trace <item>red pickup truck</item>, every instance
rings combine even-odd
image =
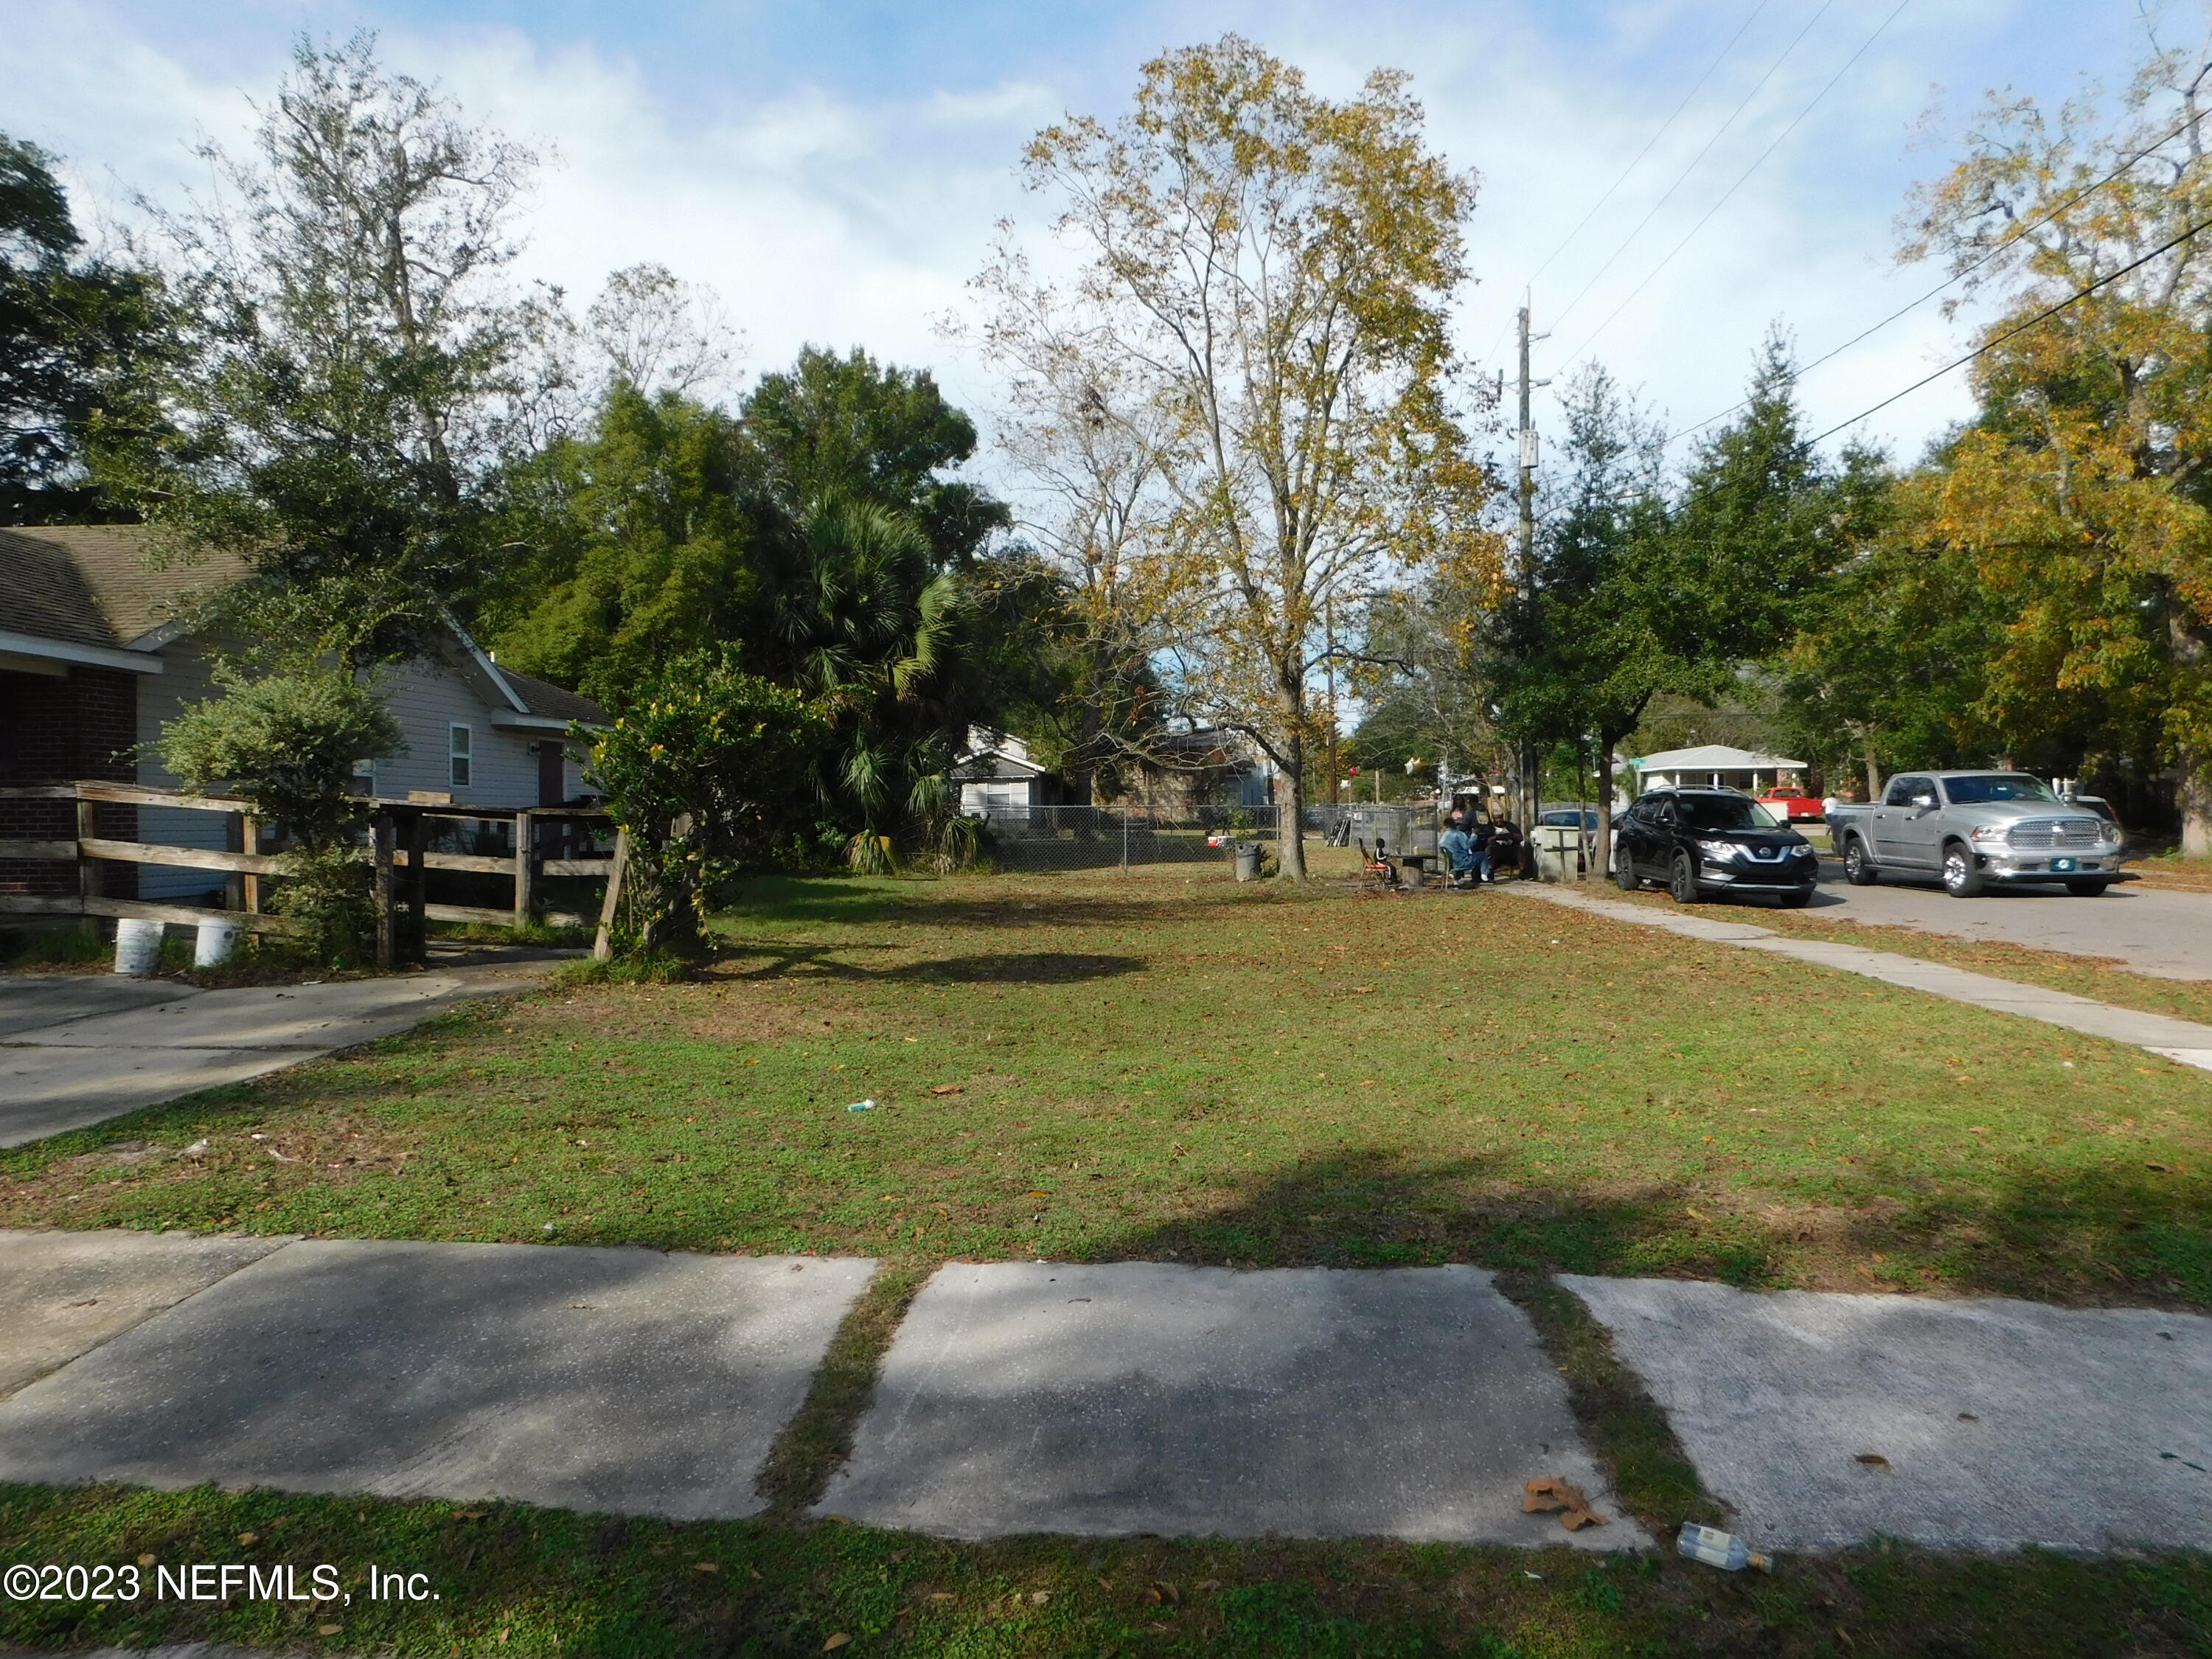
[[[1781,789],[1771,789],[1756,797],[1775,817],[1787,822],[1819,821],[1824,817],[1823,802],[1819,799]]]

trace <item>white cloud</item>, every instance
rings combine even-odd
[[[1011,47],[969,84],[915,84],[864,96],[790,74],[757,78],[777,91],[751,103],[678,97],[648,63],[596,45],[544,48],[512,27],[387,28],[383,51],[395,66],[445,82],[477,117],[557,152],[533,204],[527,270],[587,299],[609,270],[653,259],[721,291],[759,368],[787,362],[802,343],[866,346],[883,358],[935,366],[951,392],[980,408],[990,400],[987,380],[933,333],[932,318],[957,305],[1001,216],[1041,228],[1048,205],[1024,197],[1012,170],[1024,139],[1066,107],[1116,113],[1150,50],[1240,27],[1306,68],[1317,88],[1347,94],[1379,62],[1413,68],[1437,146],[1485,179],[1469,241],[1481,282],[1463,310],[1462,345],[1480,354],[1509,326],[1522,281],[1650,137],[1750,6],[1719,15],[1703,0],[1612,3],[1574,31],[1543,0],[1505,0],[1458,13],[1432,6],[1254,8],[1237,0],[1206,0],[1121,16],[1113,45]],[[1910,10],[1662,272],[1652,268],[1863,40],[1881,10],[1834,6],[1668,206],[1537,353],[1545,374],[1646,276],[1649,283],[1596,341],[1596,352],[1685,424],[1730,404],[1769,321],[1783,319],[1813,356],[1904,301],[1934,277],[1888,266],[1892,221],[1907,179],[1942,165],[1942,150],[1906,153],[1931,81],[1965,85],[2013,76],[2045,97],[2065,94],[2075,64],[2130,53],[2120,0],[1960,0]],[[83,199],[123,212],[131,186],[171,197],[198,176],[188,146],[202,132],[235,144],[249,124],[244,94],[264,95],[283,68],[293,15],[283,7],[231,15],[200,34],[159,37],[115,1],[19,0],[0,57],[8,126],[64,153]],[[1740,47],[1602,214],[1544,273],[1534,299],[1542,329],[1815,9],[1816,0],[1772,0]],[[1839,420],[1927,371],[1960,337],[1929,306],[1816,374],[1805,390],[1815,420]],[[1966,404],[1956,378],[1885,412],[1872,424],[1909,451]]]

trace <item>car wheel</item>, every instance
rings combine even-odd
[[[1954,842],[1945,846],[1942,860],[1942,879],[1945,889],[1954,897],[1970,898],[1980,896],[1985,888],[1983,877],[1974,866],[1972,854],[1963,843]]]
[[[2100,896],[2106,891],[2109,884],[2101,880],[2069,880],[2064,884],[2069,893],[2077,896]]]
[[[1615,848],[1613,878],[1616,885],[1624,891],[1633,892],[1638,890],[1641,885],[1640,879],[1634,874],[1632,856],[1628,848],[1624,845]]]
[[[1686,854],[1677,853],[1672,864],[1669,884],[1669,892],[1678,903],[1692,904],[1700,901],[1694,866]]]
[[[1813,890],[1809,888],[1802,890],[1781,895],[1778,901],[1780,908],[1805,908],[1813,895]]]
[[[1869,886],[1875,884],[1879,878],[1879,870],[1869,857],[1863,840],[1855,835],[1848,839],[1844,852],[1844,869],[1847,880],[1853,885]]]

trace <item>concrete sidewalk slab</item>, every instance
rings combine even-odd
[[[763,1507],[753,1485],[775,1437],[798,1408],[835,1330],[875,1268],[873,1261],[673,1255],[633,1249],[312,1241],[290,1244],[0,1402],[0,1479],[60,1483],[112,1480],[173,1489],[202,1481],[407,1497],[508,1498],[575,1509],[692,1518],[749,1516]]]
[[[2212,1318],[2143,1310],[2076,1310],[2003,1300],[1945,1301],[1900,1296],[1746,1292],[1711,1283],[1561,1277],[1612,1334],[1616,1353],[1644,1377],[1711,1492],[1731,1505],[1753,1547],[1813,1549],[1856,1545],[1879,1534],[1936,1547],[2002,1551],[2033,1545],[2069,1550],[2212,1548]]]
[[[283,1247],[287,1237],[213,1237],[108,1231],[84,1232],[0,1231],[0,1360],[1,1398]]]
[[[200,994],[196,987],[182,987],[167,981],[88,973],[84,974],[0,975],[0,1041],[8,1041],[19,1032],[48,1028],[62,1022],[109,1013],[118,1013]]]
[[[1109,1266],[954,1264],[940,1270],[918,1296],[889,1352],[848,1461],[816,1511],[966,1539],[1025,1533],[1392,1537],[1616,1549],[1650,1542],[1619,1507],[1574,1428],[1560,1379],[1526,1320],[1480,1271],[1464,1267],[1377,1271],[1282,1270],[1257,1272],[1129,1262]],[[1567,1534],[1553,1517],[1521,1512],[1522,1482],[1559,1474],[1582,1486],[1613,1524]]]
[[[295,1065],[322,1050],[115,1048],[110,1049],[0,1046],[0,1148],[17,1146],[222,1085],[241,1082]]]
[[[2212,1026],[2118,1007],[2069,994],[1854,945],[1789,936],[1741,923],[1717,923],[1673,911],[1658,910],[1540,884],[1515,882],[1499,890],[1607,916],[1617,921],[1791,957],[1999,1012],[2011,1013],[2145,1049],[2183,1064],[2212,1071]]]

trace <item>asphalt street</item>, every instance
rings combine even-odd
[[[2212,980],[2212,896],[2123,884],[2094,898],[2075,897],[2057,886],[2014,890],[1965,900],[1951,898],[1932,878],[1922,884],[1885,878],[1874,887],[1855,888],[1844,881],[1839,863],[1823,859],[1821,886],[1805,913],[1870,925],[1899,925],[1969,939],[2003,941],[2035,948],[2117,959],[2135,973],[2179,979]],[[1756,925],[1764,901],[1750,901],[1739,905],[1699,907],[1715,911],[1738,910]]]

